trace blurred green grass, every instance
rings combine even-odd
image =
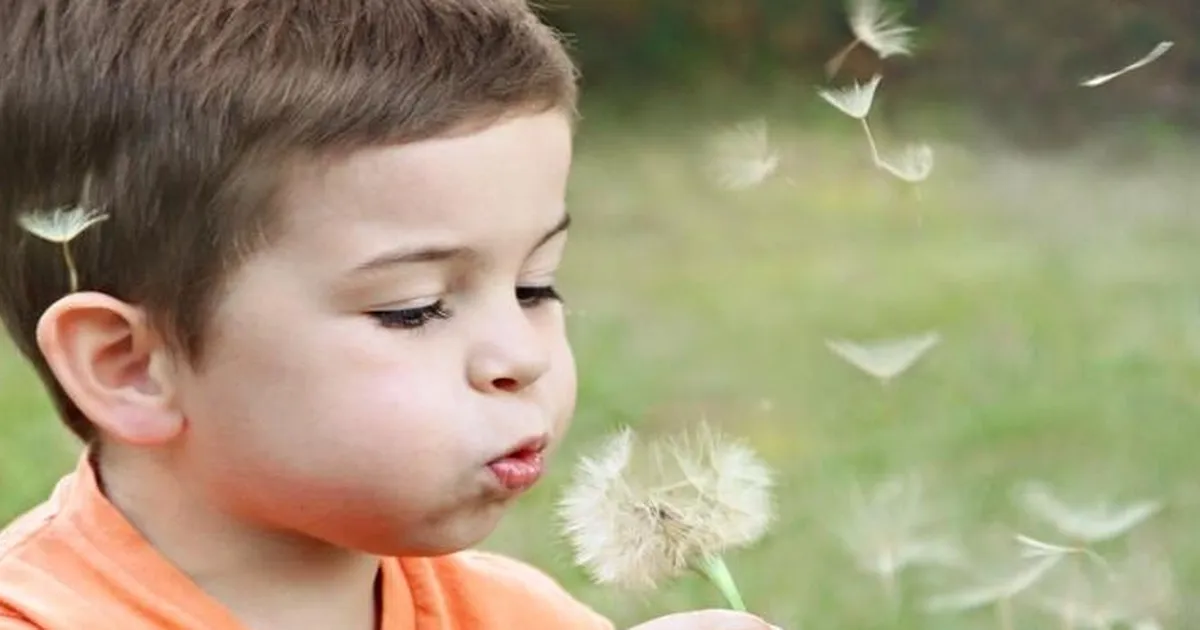
[[[918,470],[929,476],[955,507],[946,524],[968,538],[989,523],[1022,523],[1010,500],[1013,484],[1031,478],[1116,498],[1162,497],[1169,506],[1148,528],[1170,551],[1184,591],[1197,572],[1200,547],[1188,534],[1200,518],[1195,487],[1200,343],[1199,250],[1200,157],[1174,145],[1126,154],[1122,145],[1101,144],[1067,155],[1034,157],[1009,153],[992,144],[932,138],[939,162],[918,198],[871,167],[863,140],[851,122],[832,118],[824,128],[772,119],[772,133],[783,160],[779,175],[755,190],[733,193],[716,190],[703,174],[701,129],[669,113],[645,119],[603,118],[584,124],[569,201],[577,221],[562,284],[572,311],[570,326],[582,378],[576,425],[549,480],[517,507],[486,546],[515,554],[550,571],[575,593],[623,625],[671,610],[721,605],[716,593],[697,580],[685,579],[649,595],[590,585],[556,535],[553,507],[575,456],[622,423],[647,431],[672,431],[704,416],[749,441],[778,471],[779,522],[765,542],[728,558],[750,606],[783,627],[993,628],[990,616],[891,623],[876,583],[857,573],[835,538],[837,509],[850,481]],[[0,362],[0,520],[36,503],[75,455],[31,374],[13,357]],[[885,388],[836,358],[824,345],[826,338],[895,338],[928,330],[940,331],[944,340],[910,372]],[[899,133],[883,128],[880,141],[894,146]]]

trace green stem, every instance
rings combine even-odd
[[[722,594],[734,610],[745,613],[747,609],[733,578],[726,564],[721,556],[715,555],[707,557],[696,569],[713,584]]]

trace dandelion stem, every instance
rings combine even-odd
[[[860,121],[869,144],[873,161],[874,164],[878,167],[882,161],[878,149],[875,139],[870,127],[868,120],[864,116]]]
[[[831,77],[837,74],[848,55],[860,44],[862,43],[860,39],[856,38],[843,48],[833,57],[827,62],[826,67],[827,76]]]
[[[72,254],[69,246],[69,242],[63,242],[61,245],[63,251],[63,255],[69,274],[69,282],[70,292],[74,293],[78,291],[78,281],[77,272]]]
[[[733,609],[742,612],[748,611],[729,569],[720,555],[713,555],[707,557],[696,569],[711,582],[722,594]]]

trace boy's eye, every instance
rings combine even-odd
[[[523,308],[533,308],[547,301],[562,301],[562,297],[554,287],[549,285],[545,286],[516,287],[516,298]]]
[[[414,308],[371,311],[367,314],[376,319],[380,324],[386,328],[416,329],[424,326],[434,319],[447,319],[450,315],[443,301],[439,300],[432,304]]]
[[[448,319],[451,314],[442,300],[428,305],[403,309],[389,309],[370,311],[366,313],[386,328],[417,329],[423,327],[435,319]],[[553,286],[516,287],[516,297],[522,308],[534,308],[547,301],[562,301],[561,296]]]

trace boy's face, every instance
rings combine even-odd
[[[536,471],[537,458],[527,452],[495,462],[531,441],[562,436],[573,412],[576,385],[573,359],[564,331],[563,308],[550,292],[566,243],[564,195],[571,157],[570,123],[561,112],[516,117],[466,136],[363,151],[322,169],[312,168],[289,179],[281,200],[288,222],[283,235],[236,272],[214,318],[203,367],[178,374],[178,402],[189,422],[182,454],[185,477],[213,501],[253,527],[279,529],[378,554],[440,554],[475,544],[492,531],[505,506]]]

